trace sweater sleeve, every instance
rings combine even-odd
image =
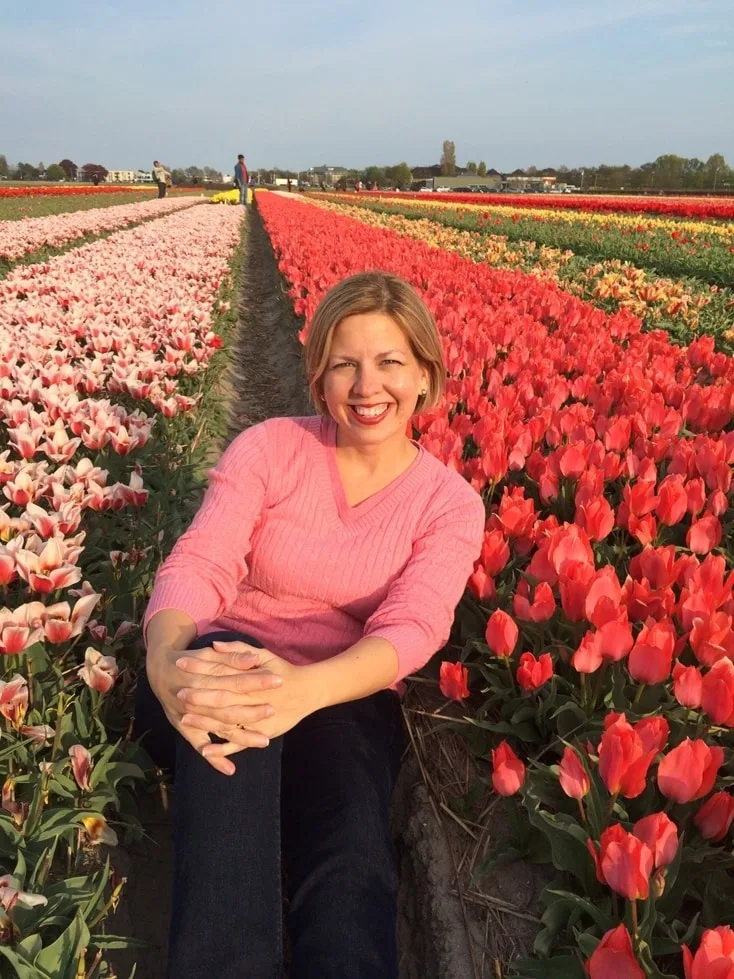
[[[228,447],[217,464],[209,473],[209,485],[202,504],[189,528],[178,540],[156,576],[153,591],[145,613],[143,630],[156,612],[166,609],[176,609],[192,616],[198,627],[215,619],[234,601],[239,583],[248,573],[246,560],[250,550],[251,535],[264,507],[268,484],[267,434],[264,425],[257,425],[240,434]]]
[[[399,668],[396,682],[421,668],[448,639],[456,608],[481,550],[485,523],[484,504],[477,493],[457,493],[414,544],[411,557],[400,575],[392,583],[385,599],[365,623],[363,636],[381,638],[391,643],[398,654]]]

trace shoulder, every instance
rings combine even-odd
[[[293,455],[303,453],[309,446],[321,444],[321,417],[276,417],[251,426],[235,437],[228,447],[221,460],[225,464],[234,463],[245,458],[251,461],[254,456],[261,456],[265,462],[271,457],[283,462]]]
[[[483,535],[486,518],[485,506],[481,497],[465,478],[454,470],[448,468],[434,456],[424,450],[425,454],[423,462],[426,484],[429,491],[428,514],[432,522],[464,522],[478,534]]]

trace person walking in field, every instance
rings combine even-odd
[[[158,190],[158,198],[161,199],[166,196],[167,187],[171,185],[171,177],[170,172],[156,159],[153,163],[153,168],[152,175],[154,180],[157,184]]]
[[[239,153],[234,170],[234,182],[240,193],[240,203],[247,208],[248,204],[248,195],[249,175],[246,167],[244,155]]]
[[[482,546],[486,509],[471,485],[406,435],[413,413],[429,411],[441,400],[446,374],[440,338],[431,314],[411,286],[394,276],[371,271],[342,280],[323,297],[310,325],[304,359],[316,416],[272,419],[241,432],[214,467],[202,506],[158,573],[144,620],[147,676],[138,682],[136,731],[159,766],[175,766],[176,846],[168,979],[274,979],[282,974],[281,853],[289,897],[290,979],[398,979],[396,928],[398,871],[389,825],[391,795],[405,741],[400,700],[406,676],[421,668],[447,640],[456,607]]]

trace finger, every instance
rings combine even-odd
[[[235,771],[235,765],[224,756],[216,755],[212,757],[208,757],[205,751],[206,747],[212,745],[207,732],[201,732],[180,723],[177,727],[182,736],[189,742],[196,752],[202,756],[214,769],[224,775],[233,775]]]
[[[249,747],[264,747],[266,746],[254,744],[248,746],[237,744],[231,741],[225,743],[211,744],[203,749],[203,753],[207,760],[225,760],[231,755],[243,750],[245,750]]]
[[[265,663],[274,656],[269,650],[238,641],[230,642],[223,642],[215,640],[212,644],[212,648],[218,653],[233,657],[235,664],[238,657],[247,656],[255,656],[260,663]]]
[[[249,651],[231,651],[205,647],[199,650],[186,650],[183,654],[183,659],[201,663],[220,664],[233,662],[240,665],[231,668],[251,668],[253,664],[258,665],[262,658],[254,648]]]
[[[284,680],[279,674],[271,672],[265,669],[253,668],[246,670],[228,670],[220,675],[212,675],[211,663],[203,670],[186,656],[176,661],[176,666],[184,672],[196,674],[196,679],[189,682],[197,688],[208,688],[244,692],[272,689],[282,686]],[[194,664],[193,669],[189,669],[189,661]]]
[[[185,713],[181,723],[203,730],[213,730],[217,733],[217,728],[228,729],[235,726],[242,725],[247,728],[258,729],[259,725],[267,718],[273,716],[274,711],[266,710],[262,707],[242,708],[230,711],[205,711]],[[204,727],[207,723],[210,727]]]
[[[255,669],[259,665],[254,658],[250,659],[249,666],[244,666],[238,669],[233,667],[220,656],[217,661],[205,660],[194,657],[186,656],[176,661],[176,667],[183,672],[196,675],[213,676],[239,676],[243,669]]]

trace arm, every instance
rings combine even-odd
[[[262,512],[267,492],[268,474],[267,441],[269,436],[264,426],[255,426],[240,435],[232,442],[210,474],[210,484],[203,502],[190,527],[179,539],[158,573],[144,619],[144,633],[148,642],[147,632],[154,616],[164,610],[174,609],[187,615],[193,622],[195,627],[214,620],[234,601],[239,583],[247,574],[246,559],[250,549],[251,534]]]
[[[369,696],[424,665],[448,637],[455,609],[481,549],[485,520],[484,505],[477,494],[460,493],[460,499],[438,515],[414,546],[413,555],[399,577],[393,582],[384,601],[366,623],[364,637],[342,653],[314,665],[294,666],[267,650],[256,651],[241,643],[214,643],[215,653],[184,657],[177,665],[190,676],[189,685],[179,696],[186,704],[185,722],[206,729],[218,728],[232,738],[230,744],[206,746],[206,757],[225,757],[245,747],[232,727],[238,723],[241,710],[257,702],[245,689],[245,670],[252,667],[252,653],[259,654],[258,666],[281,677],[283,685],[266,696],[276,713],[258,725],[258,730],[272,738],[285,733],[309,714],[324,707]]]

